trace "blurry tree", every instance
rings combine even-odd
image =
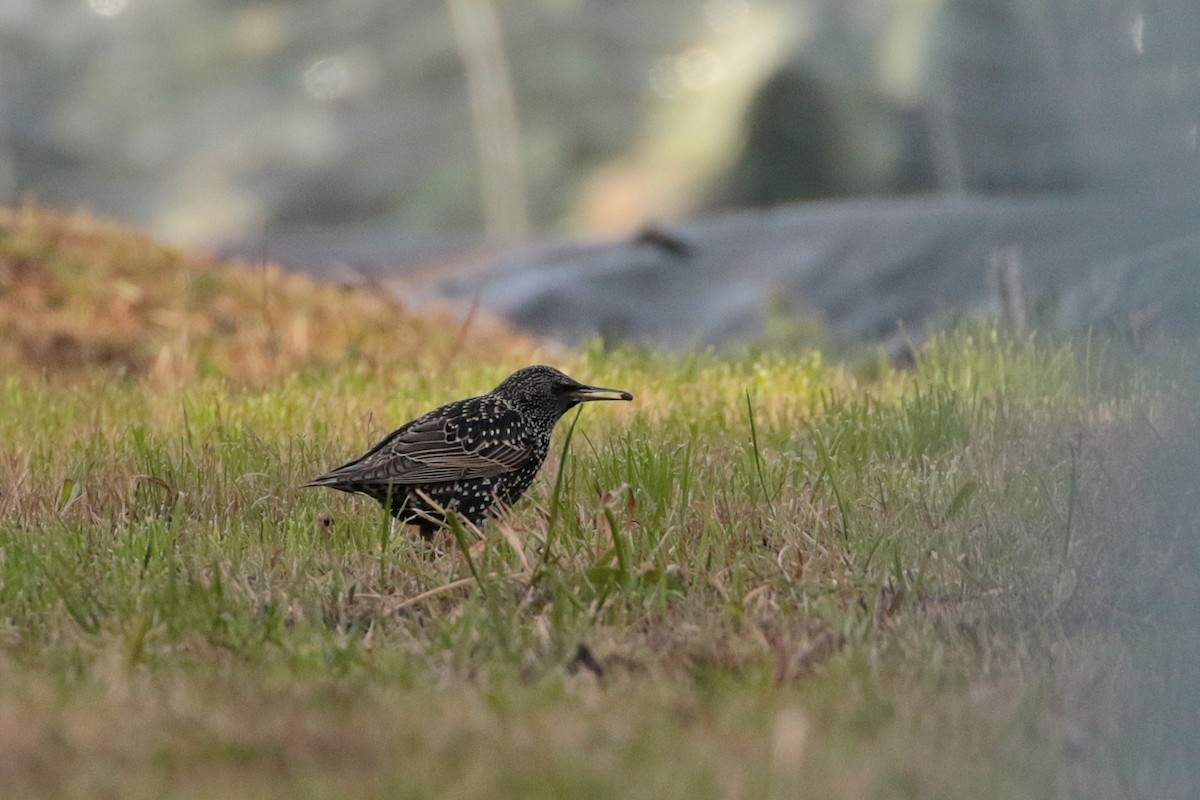
[[[1200,168],[1198,145],[1200,126],[1200,5],[1183,0],[947,0],[930,33],[923,90],[929,110],[941,186],[965,191],[1180,191],[1194,195]]]
[[[716,181],[711,203],[721,206],[756,205],[826,196],[921,191],[1004,193],[1137,190],[1189,192],[1200,171],[1200,6],[1183,0],[945,0],[934,5],[920,36],[907,43],[922,70],[914,93],[885,92],[887,81],[878,43],[919,4],[813,3],[818,23],[813,38],[796,46],[792,55],[765,81],[746,112],[744,141],[738,159]],[[870,15],[863,9],[892,7]]]
[[[123,0],[9,0],[0,7],[0,113],[10,196],[32,195],[67,206],[79,204],[149,224],[168,238],[208,242],[259,236],[267,223],[275,236],[312,229],[394,230],[395,261],[404,260],[404,232],[415,240],[426,234],[460,245],[478,240],[489,213],[512,215],[496,224],[504,237],[523,236],[526,204],[531,226],[544,231],[561,220],[588,169],[628,147],[645,107],[647,76],[655,61],[687,39],[696,4],[677,0],[656,3],[531,0],[490,4],[464,0],[259,0],[200,3],[177,0],[140,3]],[[506,62],[512,88],[494,72]]]
[[[257,240],[266,226],[274,242],[300,243],[280,254],[309,265],[334,258],[356,260],[355,245],[375,250],[364,259],[390,263],[482,242],[485,229],[502,241],[550,231],[572,224],[623,228],[715,206],[761,205],[806,198],[919,191],[1035,192],[1137,187],[1184,190],[1195,185],[1200,131],[1200,7],[1189,0],[628,0],[231,0],[206,4],[182,0],[5,0],[0,9],[0,189],[12,199],[26,194],[149,223],[158,233],[183,241]]]

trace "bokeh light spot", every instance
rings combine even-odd
[[[129,4],[129,0],[88,0],[88,5],[91,11],[103,17],[114,17],[126,10]]]
[[[724,73],[720,57],[710,48],[699,47],[690,50],[682,55],[678,60],[676,68],[680,84],[686,89],[692,91],[702,91],[710,88],[719,82]]]
[[[304,73],[303,82],[305,91],[316,100],[325,102],[334,100],[346,94],[350,87],[350,70],[342,58],[330,57],[315,61]]]

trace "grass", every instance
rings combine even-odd
[[[1194,359],[1166,349],[1149,358],[1097,340],[1009,339],[983,327],[935,338],[907,369],[862,378],[812,352],[671,355],[597,348],[554,354],[554,362],[579,378],[634,391],[634,404],[598,404],[561,424],[552,461],[511,516],[475,534],[459,531],[432,548],[390,527],[375,503],[297,485],[436,403],[488,389],[514,367],[549,356],[525,338],[499,339],[494,359],[472,342],[442,370],[430,364],[473,333],[397,311],[374,318],[371,347],[292,352],[274,369],[259,368],[249,341],[176,333],[173,372],[92,359],[45,371],[26,359],[0,378],[0,779],[9,796],[218,797],[1192,797],[1200,787],[1200,514],[1200,410]],[[387,332],[427,329],[403,346],[386,348]],[[215,264],[211,281],[244,300],[230,277]]]

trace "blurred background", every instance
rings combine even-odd
[[[1032,307],[1047,302],[1062,325],[1149,317],[1171,329],[1196,325],[1200,143],[1200,8],[1188,0],[429,0],[6,0],[0,6],[0,196],[13,203],[29,198],[133,221],[171,242],[275,259],[319,275],[409,276],[401,292],[415,303],[434,297],[478,301],[533,328],[574,340],[595,332],[672,342],[719,341],[763,333],[779,308],[820,318],[834,339],[884,338],[941,310],[1003,310],[1006,285]]]

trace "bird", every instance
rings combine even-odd
[[[443,512],[451,512],[477,526],[513,505],[529,487],[545,459],[555,425],[567,411],[583,402],[610,400],[632,401],[631,392],[583,384],[551,366],[539,365],[519,369],[486,394],[449,403],[412,420],[384,437],[364,454],[307,482],[303,487],[324,487],[368,496],[379,502],[398,521],[417,526],[423,539],[430,541],[445,524]]]

